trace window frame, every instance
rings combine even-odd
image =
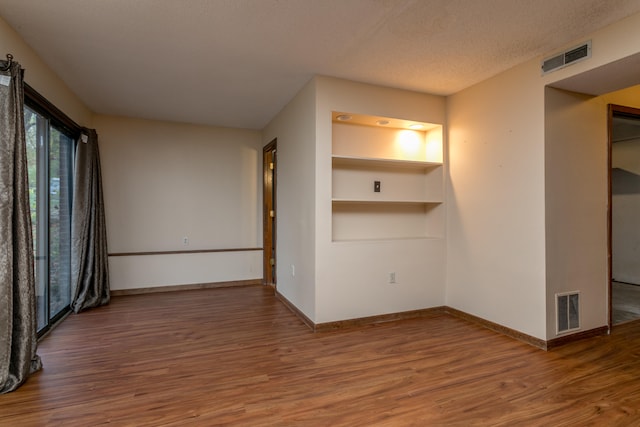
[[[55,125],[70,133],[70,134],[76,142],[80,137],[83,128],[74,121],[34,89],[26,83],[24,83],[24,97],[25,105],[34,110],[48,117],[54,125]]]

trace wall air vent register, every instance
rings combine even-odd
[[[580,295],[578,291],[556,294],[556,308],[557,330],[558,334],[580,329],[580,301],[579,297]]]
[[[542,61],[541,66],[542,75],[544,75],[580,61],[591,57],[591,41],[587,41],[587,42],[560,53],[547,58]]]

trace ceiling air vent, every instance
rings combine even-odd
[[[556,307],[557,329],[558,334],[575,330],[580,329],[580,304],[579,297],[580,295],[578,291],[556,294]]]
[[[557,70],[584,59],[591,57],[591,41],[587,41],[587,42],[563,52],[543,60],[541,65],[542,75],[544,75],[550,72]]]

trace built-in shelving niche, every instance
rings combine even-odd
[[[333,116],[332,137],[332,241],[392,239],[441,238],[444,232],[442,145],[442,125],[372,116],[335,112]],[[376,181],[380,183],[380,192],[374,191]],[[409,129],[411,125],[421,129]]]

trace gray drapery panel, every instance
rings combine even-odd
[[[0,394],[13,391],[26,381],[28,375],[42,368],[41,362],[36,353],[37,347],[37,325],[33,246],[28,188],[28,177],[24,123],[24,97],[22,75],[20,64],[13,62],[7,71],[0,71]],[[4,66],[5,62],[0,60],[0,65]]]
[[[98,145],[98,137],[95,130],[84,129],[82,137],[77,146],[74,173],[74,195],[72,213],[72,259],[73,297],[71,305],[72,310],[77,313],[85,309],[108,304],[110,299],[106,229],[102,190],[101,172]]]

